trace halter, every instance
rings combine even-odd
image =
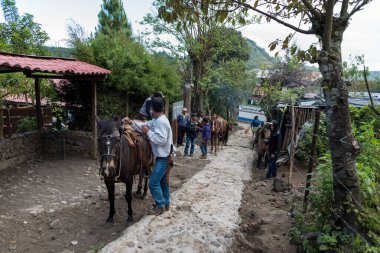
[[[116,141],[120,143],[120,135],[119,131],[114,131],[111,135],[105,134],[99,137],[98,140],[104,139],[106,140],[105,144],[106,148],[106,153],[102,154],[100,154],[100,159],[102,160],[103,157],[112,157],[116,159],[117,162],[119,158],[119,157],[115,155],[111,154],[111,141],[112,139],[116,139]],[[99,170],[99,175],[101,175],[101,167]],[[120,149],[119,152],[120,154]]]

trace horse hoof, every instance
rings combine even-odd
[[[106,221],[108,223],[113,223],[114,222],[113,217],[108,217]]]
[[[127,220],[127,222],[133,222],[134,220],[133,216],[129,216]]]

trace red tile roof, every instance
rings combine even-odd
[[[0,72],[15,71],[20,71],[32,73],[35,72],[42,72],[47,73],[68,75],[75,76],[102,76],[106,75],[111,74],[111,71],[105,69],[91,64],[73,59],[55,57],[35,56],[23,55],[0,52]]]

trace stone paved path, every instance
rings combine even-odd
[[[240,220],[238,210],[241,204],[243,189],[244,185],[243,181],[251,179],[251,171],[253,155],[249,147],[249,140],[242,130],[238,130],[229,138],[229,146],[218,152],[217,156],[210,157],[211,163],[206,166],[204,170],[197,173],[172,195],[172,210],[159,216],[145,216],[141,221],[126,229],[121,237],[103,248],[101,253],[146,252],[226,252],[233,242],[234,238],[234,230],[238,227]]]

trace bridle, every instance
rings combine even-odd
[[[111,147],[112,141],[112,140],[116,140],[117,141],[115,142],[120,144],[120,133],[119,131],[115,131],[111,133],[113,134],[103,134],[102,136],[98,137],[98,141],[101,142],[101,140],[105,140],[105,153],[101,154],[100,155],[100,162],[105,158],[109,157],[114,158],[118,161],[119,157],[118,155],[114,155],[111,153],[112,149]],[[101,168],[99,168],[99,175],[101,175]],[[120,154],[120,149],[119,151],[119,156]],[[108,162],[107,165],[108,167]]]

